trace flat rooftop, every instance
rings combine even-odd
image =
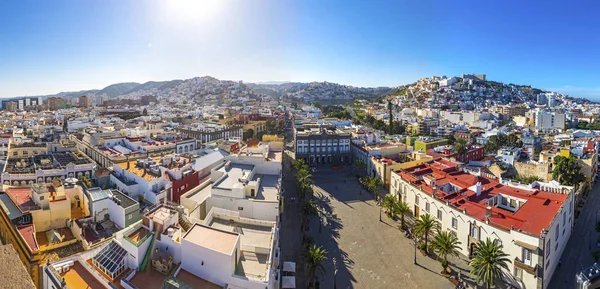
[[[242,184],[239,180],[242,176],[249,176],[254,167],[253,165],[238,164],[232,163],[224,168],[225,172],[225,176],[213,184],[213,187],[218,188],[227,189],[231,190],[236,184]]]
[[[194,275],[183,269],[181,269],[178,274],[177,273],[176,279],[181,281],[195,289],[222,289],[223,287],[210,282],[203,279]]]
[[[66,283],[69,288],[76,288],[103,289],[107,288],[78,261],[75,261],[73,265],[69,267],[69,270],[60,274],[60,276],[64,279]]]
[[[254,175],[254,181],[259,177],[261,178],[260,186],[256,195],[255,199],[259,200],[276,201],[278,200],[279,191],[278,186],[278,182],[279,178],[278,175],[266,175],[263,174],[259,175]]]
[[[130,161],[129,162],[129,169],[127,169],[127,162],[125,162],[117,163],[116,165],[123,169],[123,170],[128,171],[146,180],[153,180],[159,177],[151,173],[149,169],[147,169],[145,173],[143,167],[141,167],[137,166],[137,160],[132,160]],[[152,158],[158,163],[160,161],[160,157],[156,157]]]
[[[192,228],[184,235],[183,239],[202,247],[228,255],[232,255],[240,236],[236,233],[226,231],[198,224],[194,224]]]

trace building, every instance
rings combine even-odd
[[[486,81],[486,74],[463,74],[462,73],[461,78],[468,79],[476,80],[481,81]]]
[[[542,131],[557,130],[561,131],[565,129],[565,118],[566,120],[565,114],[561,113],[552,112],[548,112],[543,110],[537,110],[534,115],[535,119],[535,129],[538,131]]]
[[[180,197],[180,202],[189,212],[188,216],[195,219],[205,219],[207,213],[213,208],[219,208],[239,212],[240,216],[253,219],[274,221],[278,219],[281,181],[282,154],[281,150],[274,150],[267,146],[263,145],[254,148],[242,148],[238,154],[231,154],[225,157],[225,164],[210,170],[210,182],[203,182],[199,187]]]
[[[80,96],[78,99],[78,106],[82,108],[86,108],[90,107],[90,97],[88,96]]]
[[[525,116],[526,112],[530,110],[529,109],[528,107],[524,105],[500,105],[496,106],[496,112],[501,114],[505,116],[504,120],[509,120],[513,118],[515,116]]]
[[[425,137],[422,136],[415,139],[414,138],[414,142],[413,147],[415,151],[421,151],[425,152],[429,149],[436,147],[445,145],[448,143],[448,139],[431,137]],[[411,145],[408,142],[409,142],[409,138],[407,138],[407,144],[407,145]]]
[[[502,278],[512,286],[518,288],[547,288],[572,231],[574,218],[574,195],[572,187],[562,186],[554,181],[548,183],[536,182],[528,186],[518,185],[485,174],[473,175],[458,169],[456,163],[441,159],[393,173],[390,193],[407,203],[416,217],[428,213],[438,220],[442,230],[449,231],[457,237],[461,243],[459,252],[466,256],[472,256],[476,244],[488,238],[492,240],[497,239],[503,246],[503,251],[509,255],[509,270],[503,272],[509,277]]]
[[[503,163],[512,167],[516,161],[518,161],[521,157],[521,148],[515,147],[503,147],[497,151],[497,160],[503,162]]]
[[[202,144],[211,142],[219,140],[226,140],[230,138],[241,138],[243,135],[243,127],[239,125],[226,125],[222,124],[210,123],[202,122],[204,123],[196,123],[185,125],[180,126],[174,129],[185,136],[197,139]]]
[[[296,159],[303,159],[308,165],[350,163],[352,159],[350,146],[351,142],[351,134],[335,127],[335,125],[329,124],[303,123],[294,127],[294,143]]]
[[[56,110],[65,108],[66,103],[64,99],[60,97],[51,97],[46,100],[46,107],[50,110]]]
[[[8,110],[11,111],[23,110],[31,106],[41,105],[42,104],[41,99],[41,97],[23,97],[21,98],[14,98],[10,99],[2,100],[2,109]]]
[[[12,244],[27,272],[37,287],[41,288],[42,272],[39,267],[49,253],[58,253],[62,254],[66,252],[77,253],[78,248],[77,243],[80,236],[74,233],[74,224],[72,220],[86,217],[89,213],[83,202],[84,196],[82,190],[79,186],[68,184],[63,185],[60,181],[55,180],[50,184],[43,184],[35,185],[31,188],[8,188],[4,194],[0,194],[0,240],[5,244]]]
[[[482,159],[484,155],[484,147],[475,145],[467,145],[467,150],[464,154],[459,154],[455,151],[453,146],[448,145],[446,146],[441,146],[430,149],[425,153],[435,159],[443,157],[456,160],[464,163],[468,163],[471,161],[477,161]]]
[[[68,178],[76,178],[80,179],[84,176],[90,180],[96,166],[89,158],[80,153],[53,151],[46,153],[46,144],[42,147],[27,147],[27,150],[13,151],[9,150],[9,156],[1,176],[2,183],[5,185],[18,186],[30,186],[36,183],[49,183],[55,179],[64,180]],[[33,153],[29,153],[29,149],[35,150]],[[38,155],[37,148],[41,150]]]

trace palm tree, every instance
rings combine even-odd
[[[302,168],[307,166],[303,159],[297,159],[299,160],[295,160],[293,164],[294,170],[295,168],[297,172],[298,171]]]
[[[394,205],[393,210],[395,215],[400,215],[401,219],[401,226],[404,230],[405,224],[405,215],[406,215],[410,213],[410,209],[408,205],[404,202],[400,200]]]
[[[396,203],[396,200],[394,196],[392,195],[388,195],[383,199],[382,203],[382,207],[386,209],[386,213],[389,217],[393,218],[398,214],[393,214],[395,213],[393,209]]]
[[[471,268],[471,274],[477,276],[477,282],[482,281],[488,289],[491,287],[496,278],[500,278],[502,275],[502,269],[509,270],[508,265],[510,261],[507,254],[502,251],[503,247],[497,240],[491,241],[489,237],[483,242],[478,243],[475,247],[475,254],[469,265]]]
[[[421,215],[421,218],[416,220],[414,227],[415,234],[420,237],[423,237],[425,241],[424,245],[424,249],[425,253],[429,253],[428,243],[428,239],[429,235],[432,231],[439,231],[440,225],[438,221],[429,214],[424,214],[426,215]]]
[[[432,246],[434,250],[438,253],[438,255],[442,257],[442,265],[444,272],[447,272],[448,263],[447,259],[448,255],[458,256],[458,252],[457,252],[460,248],[461,243],[455,235],[448,231],[444,231],[436,235],[432,242]]]
[[[304,183],[308,183],[312,184],[312,174],[306,169],[301,169],[296,173],[298,183],[302,184]]]
[[[325,274],[325,268],[323,264],[323,261],[327,260],[327,256],[328,252],[321,246],[317,247],[316,245],[311,245],[306,253],[306,267],[308,275],[308,279],[313,281],[311,282],[314,289],[315,283],[317,270],[321,272],[321,274]]]

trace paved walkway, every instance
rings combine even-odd
[[[361,188],[351,172],[315,172],[315,178],[317,203],[322,207],[326,220],[319,231],[319,218],[313,218],[310,229],[310,234],[319,245],[323,245],[329,253],[329,258],[325,264],[326,271],[324,276],[318,275],[322,288],[333,288],[334,274],[332,257],[344,263],[338,262],[337,287],[341,289],[350,288],[454,288],[448,280],[440,275],[441,267],[440,263],[417,252],[417,258],[418,266],[413,264],[414,252],[414,246],[412,240],[405,238],[403,233],[399,230],[397,223],[383,215],[383,222],[379,222],[379,208],[369,193],[361,192]]]

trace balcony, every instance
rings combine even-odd
[[[515,267],[519,268],[537,277],[539,277],[537,273],[538,273],[538,266],[536,265],[532,267],[533,266],[529,265],[526,264],[517,257],[514,259],[514,263]]]

